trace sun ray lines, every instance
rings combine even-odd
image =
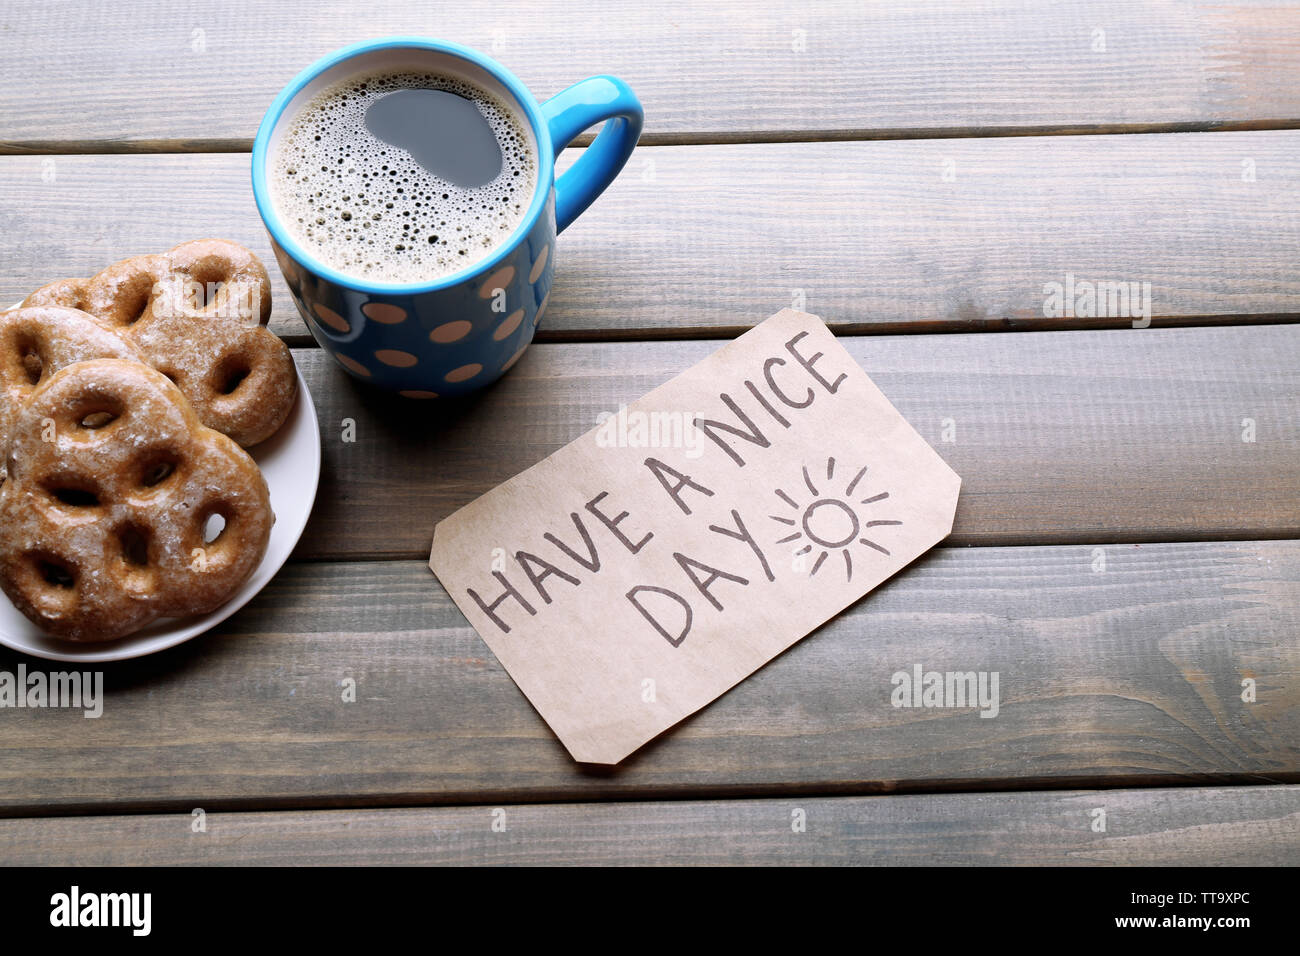
[[[821,497],[819,492],[812,482],[806,465],[804,465],[802,471],[805,484],[811,494],[815,497]]]
[[[845,570],[845,583],[852,582],[855,568],[850,545],[856,543],[886,556],[892,555],[887,547],[861,534],[865,529],[902,525],[904,521],[893,519],[865,519],[854,506],[854,493],[869,471],[867,466],[863,466],[851,477],[841,497],[829,490],[824,497],[814,481],[808,463],[801,466],[803,483],[812,498],[805,505],[781,488],[774,489],[775,496],[796,512],[796,517],[768,515],[769,519],[785,526],[788,532],[775,543],[781,545],[803,542],[794,553],[796,557],[813,554],[813,562],[809,577],[818,574],[833,551],[839,551],[842,556]],[[869,505],[889,499],[891,494],[886,491],[859,500],[858,505]],[[827,456],[825,470],[827,483],[835,480],[836,458]]]
[[[890,551],[877,543],[869,539],[863,538],[858,542],[879,552],[886,555],[890,555]]]
[[[867,473],[867,466],[863,466],[861,470],[856,474],[847,487],[845,491],[845,498],[851,497],[856,487],[860,481]]]

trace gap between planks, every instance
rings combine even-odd
[[[1032,137],[1234,132],[1300,129],[1300,118],[1279,118],[1262,120],[1161,123],[1048,125],[1036,127],[938,127],[882,129],[861,128],[826,130],[802,129],[688,133],[643,133],[638,142],[639,147],[777,144],[810,144],[826,142],[872,142],[898,140],[993,139]],[[102,140],[36,140],[0,141],[0,155],[26,156],[230,153],[251,153],[253,138]],[[584,148],[593,142],[594,134],[584,133],[570,143],[570,148]]]
[[[348,811],[427,810],[481,806],[551,807],[568,805],[579,806],[769,801],[783,798],[843,800],[898,797],[970,797],[1051,794],[1085,791],[1098,793],[1175,791],[1206,792],[1214,790],[1243,791],[1300,786],[1300,771],[1293,772],[1192,775],[1176,778],[1160,775],[1137,775],[1096,778],[1082,774],[1068,777],[991,778],[985,781],[891,781],[878,784],[797,784],[662,788],[649,787],[634,791],[581,793],[562,786],[551,791],[519,791],[408,793],[355,795],[351,794],[210,799],[197,795],[188,799],[109,801],[79,804],[0,806],[0,820],[15,821],[106,816],[133,817],[161,814],[187,814],[196,807],[215,813],[276,813]],[[581,774],[599,770],[574,764]]]

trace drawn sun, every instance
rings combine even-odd
[[[823,497],[810,475],[808,465],[802,467],[803,482],[813,499],[805,507],[780,488],[775,489],[775,495],[796,512],[796,517],[769,515],[772,520],[795,529],[775,543],[788,544],[806,538],[808,542],[794,554],[803,555],[818,551],[809,576],[816,575],[832,552],[838,550],[842,554],[846,571],[846,582],[852,580],[853,564],[850,548],[855,542],[886,555],[890,554],[888,548],[864,535],[866,529],[884,526],[901,525],[901,521],[884,519],[864,520],[859,514],[852,499],[855,491],[867,472],[867,466],[862,467],[847,484],[841,496]],[[861,499],[858,505],[872,505],[890,498],[887,491]],[[825,482],[833,482],[835,473],[835,458],[827,458]]]

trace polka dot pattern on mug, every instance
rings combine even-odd
[[[502,341],[516,331],[521,324],[524,316],[524,309],[520,308],[507,317],[493,333],[494,340],[498,341]]]
[[[531,235],[475,277],[451,287],[389,291],[323,286],[294,288],[294,301],[311,331],[347,373],[411,399],[429,400],[467,393],[498,378],[520,360],[549,304],[552,273],[556,255],[554,226],[542,217]]]
[[[339,333],[346,334],[351,331],[351,324],[342,316],[333,310],[320,304],[312,306],[312,310],[319,322]]]
[[[506,290],[513,279],[516,271],[514,266],[505,266],[493,273],[484,283],[479,292],[480,298],[487,299],[494,297],[499,290]]]
[[[375,352],[375,358],[384,364],[396,368],[410,368],[418,364],[418,357],[412,353],[401,350],[391,349],[382,349]]]
[[[398,324],[406,320],[408,313],[401,307],[385,303],[372,302],[362,306],[361,312],[372,320],[384,324]]]
[[[471,322],[464,320],[457,320],[445,323],[436,327],[430,332],[429,337],[432,342],[440,344],[448,344],[456,342],[464,338],[471,332],[473,327]]]
[[[371,377],[371,371],[365,366],[359,362],[343,354],[337,354],[336,359],[343,367],[360,376],[367,377]]]
[[[455,369],[446,374],[445,379],[448,383],[459,383],[467,381],[477,376],[483,369],[483,365],[476,363],[471,363]]]
[[[546,245],[542,250],[534,264],[529,275],[529,283],[536,283],[545,268],[550,252],[550,246]]]

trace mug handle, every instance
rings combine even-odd
[[[638,141],[644,118],[643,106],[627,84],[614,76],[602,75],[583,80],[564,90],[542,104],[541,112],[548,126],[556,158],[583,131],[603,121],[609,121],[582,155],[556,182],[556,229],[560,233],[577,218],[615,178],[626,163]]]

